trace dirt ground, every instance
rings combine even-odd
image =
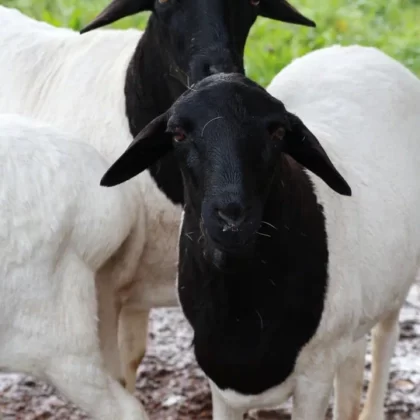
[[[202,373],[195,363],[191,347],[192,337],[190,330],[178,309],[161,310],[152,312],[147,355],[138,371],[137,395],[145,404],[152,420],[211,420],[211,402],[208,385]],[[401,335],[391,368],[390,391],[386,402],[387,420],[420,420],[420,286],[416,285],[412,290],[401,315]],[[6,420],[88,420],[87,416],[57,395],[52,388],[32,378],[16,374],[0,374],[0,409]],[[290,401],[277,411],[263,412],[248,417],[248,419],[273,420],[290,419]],[[365,383],[370,378],[370,352],[366,360]]]

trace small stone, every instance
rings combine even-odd
[[[171,395],[173,396],[169,396],[162,404],[162,406],[167,407],[169,407],[177,404],[183,401],[184,399],[184,397],[176,395]]]
[[[410,391],[414,389],[415,385],[414,383],[409,380],[402,379],[395,381],[395,387],[402,390],[406,391]]]

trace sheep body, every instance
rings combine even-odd
[[[0,229],[1,234],[0,295],[0,368],[28,373],[48,381],[73,402],[81,407],[96,419],[120,419],[145,420],[147,416],[138,401],[125,390],[106,372],[100,348],[97,320],[98,313],[95,280],[105,282],[104,287],[122,287],[135,275],[138,261],[132,255],[140,255],[144,242],[144,223],[141,200],[134,197],[129,184],[108,192],[99,186],[100,177],[108,163],[89,145],[74,141],[75,137],[42,123],[12,114],[2,114],[0,118],[0,171],[3,184],[0,195],[1,208]],[[133,207],[141,211],[137,215]]]
[[[2,83],[0,87],[0,112],[17,113],[52,124],[60,130],[73,133],[82,141],[89,143],[110,162],[122,152],[133,139],[127,115],[124,91],[129,63],[144,32],[132,29],[124,30],[99,29],[82,35],[70,29],[54,27],[26,16],[17,10],[0,6],[0,71]],[[146,346],[148,312],[152,307],[177,306],[176,292],[174,286],[177,256],[177,236],[179,228],[180,207],[172,203],[159,188],[148,171],[130,183],[137,189],[137,196],[146,198],[144,235],[147,241],[142,253],[134,257],[141,262],[138,274],[125,288],[117,291],[119,308],[114,316],[120,318],[118,331],[109,331],[104,343],[107,360],[113,359],[112,375],[119,380],[123,377],[128,389],[134,393],[137,363],[141,362]],[[135,217],[139,209],[129,207],[135,214],[129,215],[127,206],[124,218]],[[111,299],[113,292],[103,290],[105,301]],[[121,352],[122,374],[117,363],[118,352]],[[100,313],[107,317],[108,304]],[[117,336],[120,343],[120,350],[113,341]],[[138,114],[144,113],[144,109],[135,109]]]
[[[194,350],[198,362],[211,381],[214,420],[240,420],[248,409],[276,407],[288,397],[294,396],[292,420],[325,419],[331,391],[335,380],[334,420],[382,419],[390,361],[398,335],[398,314],[410,287],[414,283],[420,260],[420,186],[419,121],[416,110],[420,99],[420,81],[405,67],[376,49],[358,46],[344,47],[335,46],[313,52],[296,60],[279,73],[266,91],[242,75],[216,74],[201,81],[139,133],[132,145],[114,163],[101,180],[102,185],[115,186],[144,171],[157,160],[174,149],[183,173],[185,204],[180,237],[177,288],[182,309],[194,331]],[[373,341],[372,376],[364,409],[359,417],[367,333],[372,330]]]
[[[319,202],[324,209],[330,257],[329,266],[329,292],[320,332],[347,325],[355,334],[355,339],[360,338],[388,311],[392,312],[401,306],[414,279],[420,260],[420,221],[417,209],[420,204],[420,187],[416,179],[420,163],[420,136],[417,130],[420,126],[415,109],[420,97],[420,82],[409,70],[377,49],[357,46],[344,47],[334,46],[308,54],[292,63],[277,75],[266,90],[282,101],[289,111],[298,114],[322,142],[323,147],[352,187],[352,199],[346,199],[338,196],[315,176],[310,173]],[[378,286],[382,293],[378,294]]]
[[[420,263],[420,185],[418,181],[420,174],[420,122],[416,110],[420,101],[420,82],[408,69],[375,48],[356,46],[334,46],[313,52],[293,61],[272,80],[266,91],[283,102],[287,110],[299,116],[316,136],[331,159],[352,188],[352,198],[340,197],[315,175],[307,171],[325,215],[329,254],[328,271],[328,284],[321,321],[315,335],[300,351],[292,374],[280,385],[257,395],[241,395],[232,390],[221,390],[212,382],[215,419],[239,419],[244,410],[276,406],[293,394],[295,402],[293,420],[322,418],[327,400],[320,404],[319,396],[329,395],[332,377],[336,375],[335,419],[353,419],[358,417],[365,350],[365,336],[373,327],[373,374],[365,407],[359,419],[382,419],[389,364],[398,335],[398,313],[415,278]]]
[[[314,52],[293,62],[276,77],[268,89],[278,100],[241,75],[213,75],[200,82],[145,128],[102,178],[102,185],[116,185],[143,171],[162,155],[174,149],[183,173],[186,202],[181,228],[179,270],[177,285],[181,306],[194,331],[194,348],[198,363],[211,380],[214,418],[218,420],[239,420],[247,409],[276,407],[290,395],[294,397],[293,420],[324,419],[335,379],[335,419],[353,420],[359,413],[367,332],[373,331],[373,372],[366,403],[360,419],[382,419],[389,364],[398,335],[398,313],[417,272],[420,260],[420,224],[419,143],[420,123],[416,111],[420,96],[420,81],[402,65],[374,48],[336,46]],[[181,133],[181,137],[173,139],[170,132]]]

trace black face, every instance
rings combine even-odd
[[[145,10],[152,11],[152,17],[149,22],[149,26],[153,26],[158,36],[159,45],[166,50],[161,52],[167,55],[168,62],[176,64],[177,68],[172,69],[178,79],[189,86],[195,83],[208,75],[220,72],[238,72],[243,73],[243,52],[249,30],[259,15],[282,21],[308,26],[315,26],[314,22],[304,17],[285,0],[114,0],[95,20],[81,31],[83,33],[113,22],[123,17]]]
[[[247,0],[211,0],[168,0],[155,3],[154,14],[159,24],[159,30],[163,45],[169,46],[167,52],[170,61],[177,64],[177,77],[189,86],[197,82],[208,75],[221,72],[244,72],[243,63],[243,52],[248,33],[258,14],[258,7]],[[240,14],[236,11],[241,7]]]
[[[337,193],[351,195],[349,186],[335,168],[318,141],[298,117],[288,112],[282,103],[267,93],[264,89],[240,74],[219,74],[208,77],[183,94],[166,113],[158,117],[142,130],[129,148],[114,164],[103,177],[101,184],[110,186],[119,184],[141,172],[167,152],[174,149],[184,180],[187,207],[201,222],[203,235],[213,254],[215,249],[225,253],[244,255],[251,248],[261,224],[265,201],[275,174],[281,170],[281,154],[287,154],[320,177]]]
[[[273,99],[257,86],[243,78],[220,76],[216,76],[217,84],[210,81],[198,85],[199,94],[189,93],[181,100],[168,120],[167,129],[172,133],[175,151],[185,182],[187,200],[202,220],[202,230],[208,246],[229,253],[242,253],[251,249],[261,223],[262,213],[272,177],[281,153],[284,132],[289,126],[284,107],[279,103],[273,115]],[[255,101],[256,95],[260,100]]]

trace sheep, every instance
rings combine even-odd
[[[103,319],[97,320],[97,300],[95,283],[113,283],[116,287],[123,286],[136,275],[138,254],[144,240],[144,215],[142,202],[133,194],[131,185],[109,192],[99,186],[100,177],[109,165],[91,145],[76,141],[76,137],[49,125],[19,115],[1,114],[0,119],[0,171],[2,182],[0,201],[1,226],[0,283],[0,368],[34,375],[51,383],[65,396],[97,420],[147,420],[148,416],[139,401],[119,384],[106,369],[97,330],[106,327]]]
[[[375,48],[334,46],[312,52],[292,62],[275,77],[267,91],[240,74],[212,75],[200,82],[142,130],[127,150],[112,164],[100,181],[103,186],[114,186],[145,170],[159,157],[173,150],[184,178],[185,203],[180,236],[177,288],[181,307],[194,332],[193,346],[197,362],[210,380],[214,420],[239,420],[247,410],[276,407],[293,395],[292,420],[317,420],[325,418],[331,391],[335,385],[334,419],[339,420],[384,420],[383,408],[390,361],[398,335],[398,313],[415,278],[420,260],[420,123],[417,110],[420,99],[420,82],[408,69]],[[367,333],[373,330],[373,375],[364,409],[359,416]]]
[[[249,30],[258,15],[286,22],[314,27],[315,23],[302,15],[285,0],[231,0],[183,0],[182,3],[162,0],[115,0],[79,34],[69,29],[55,27],[32,19],[15,10],[0,6],[0,112],[14,112],[54,124],[60,129],[71,131],[94,146],[106,159],[113,160],[117,158],[140,130],[155,117],[166,110],[178,96],[194,83],[210,73],[235,71],[243,72],[243,50]],[[134,391],[137,367],[146,351],[147,324],[149,311],[152,307],[177,306],[175,283],[178,233],[183,200],[183,192],[181,175],[172,156],[166,156],[136,181],[139,195],[143,194],[147,202],[146,244],[141,258],[142,272],[138,280],[124,289],[116,310],[119,321],[118,332],[110,332],[105,348],[109,357],[119,351],[111,337],[118,336],[122,363],[113,362],[112,375],[126,383],[127,390]],[[144,10],[152,10],[145,32],[130,30],[94,30],[129,15]]]

